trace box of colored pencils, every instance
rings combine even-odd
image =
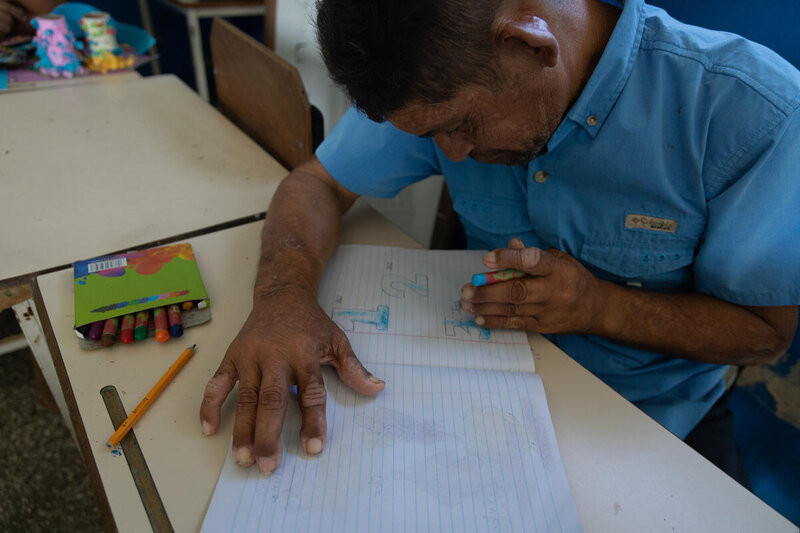
[[[75,328],[82,347],[89,350],[113,345],[117,343],[128,344],[154,336],[161,343],[172,337],[181,337],[184,329],[210,320],[209,300],[190,243],[180,243],[145,250],[79,261],[74,264]]]

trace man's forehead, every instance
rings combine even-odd
[[[400,130],[417,135],[424,135],[441,128],[450,122],[458,120],[463,111],[456,98],[444,102],[435,104],[425,103],[412,103],[387,116],[387,120]]]

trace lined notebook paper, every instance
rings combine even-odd
[[[333,371],[326,368],[328,434],[324,451],[319,457],[306,456],[299,445],[300,411],[291,401],[283,432],[284,459],[279,469],[269,477],[262,477],[255,466],[245,470],[235,465],[229,452],[204,522],[202,531],[513,531],[570,532],[582,531],[563,469],[541,381],[535,371],[525,333],[478,328],[458,305],[461,286],[483,268],[480,251],[445,252],[361,246],[341,246],[330,262],[320,288],[320,304],[347,335],[357,355],[372,373],[386,381],[386,389],[375,398],[358,395],[340,382]]]

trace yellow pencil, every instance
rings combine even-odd
[[[194,353],[195,345],[185,350],[131,413],[108,440],[105,444],[111,448],[115,448],[128,432],[136,423],[144,413],[166,387],[174,378]]]

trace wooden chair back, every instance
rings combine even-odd
[[[294,169],[309,158],[313,154],[311,116],[311,108],[301,79],[296,69],[265,46],[224,20],[217,18],[213,21],[210,42],[219,110],[288,169]]]
[[[265,0],[264,27],[263,41],[266,46],[272,50],[275,51],[276,37],[275,33],[277,14],[277,0]]]

